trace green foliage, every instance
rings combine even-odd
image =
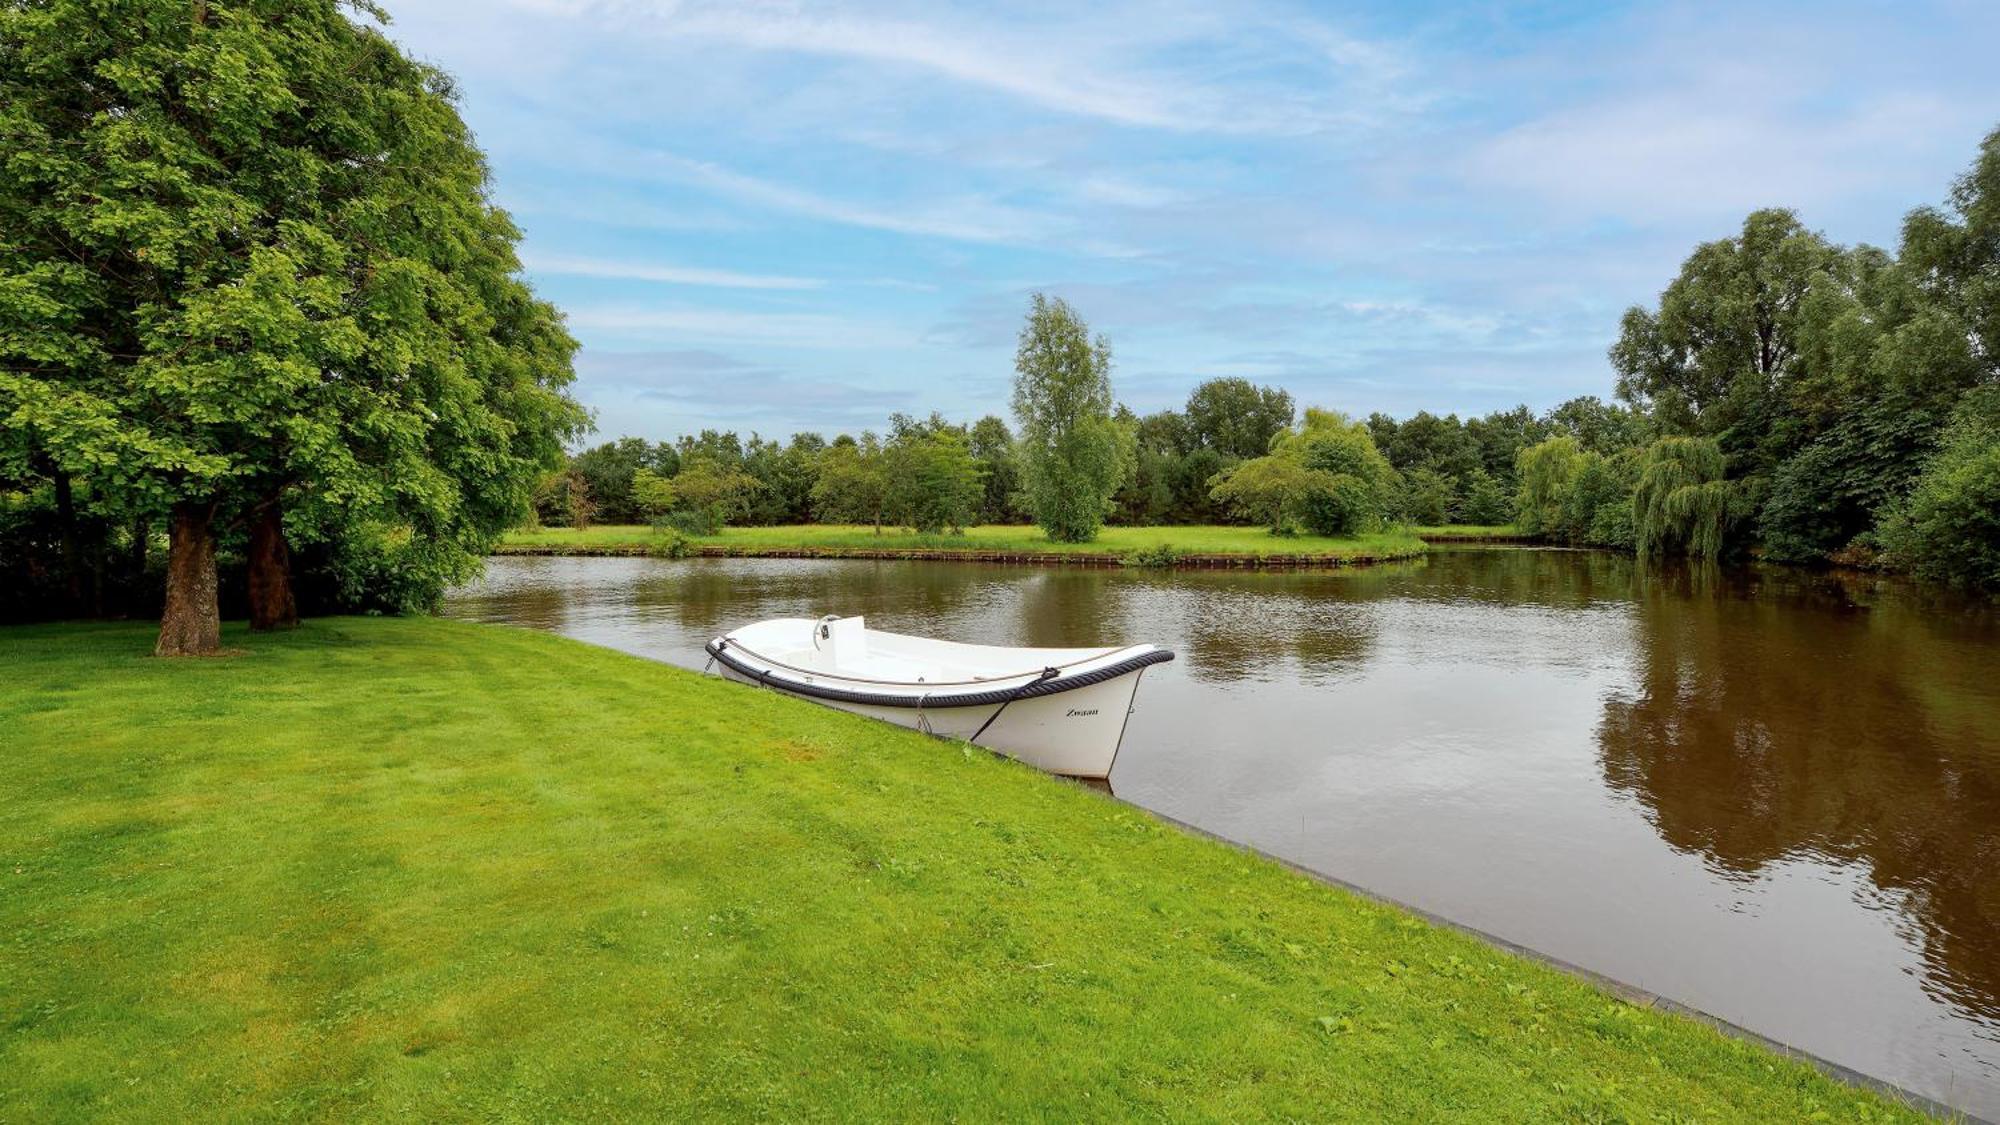
[[[1380,527],[1392,506],[1396,472],[1376,448],[1368,426],[1335,412],[1311,407],[1298,429],[1279,438],[1274,444],[1274,454],[1296,458],[1304,468],[1327,475],[1301,502],[1301,520],[1306,528],[1319,535],[1342,536],[1359,534]]]
[[[756,478],[737,468],[698,453],[683,459],[681,471],[669,479],[644,468],[634,471],[633,502],[658,526],[669,527],[690,535],[711,535],[748,510],[749,502],[762,487]]]
[[[891,482],[879,439],[873,433],[865,432],[858,441],[844,435],[829,446],[819,458],[817,475],[811,494],[815,517],[824,522],[862,522],[871,524],[880,533],[889,500]]]
[[[789,444],[752,435],[744,447],[742,469],[759,483],[744,515],[744,522],[763,525],[790,524],[810,519],[812,509],[812,491],[818,475],[818,459],[827,444],[821,435],[814,433],[794,434]]]
[[[199,526],[231,527],[268,502],[296,511],[285,527],[328,558],[370,558],[335,575],[359,600],[407,602],[401,586],[428,587],[466,570],[504,529],[525,516],[533,491],[585,417],[565,393],[574,345],[556,313],[519,281],[512,221],[492,205],[487,166],[457,112],[449,78],[402,55],[388,38],[333,0],[276,5],[218,0],[181,5],[53,0],[0,13],[0,359],[0,458],[84,482],[108,513],[158,520],[177,507]],[[356,586],[370,572],[389,585],[380,599]],[[408,542],[407,550],[375,551],[375,541]]]
[[[1611,457],[1585,451],[1563,496],[1557,520],[1541,533],[1573,543],[1629,550],[1637,549],[1632,520],[1632,496],[1637,480],[1639,455],[1627,449]]]
[[[892,418],[891,438],[882,451],[883,470],[887,479],[886,508],[894,519],[920,533],[933,534],[949,529],[960,532],[975,519],[985,495],[982,464],[972,453],[966,428],[949,424],[937,413],[922,423],[899,413]]]
[[[1380,451],[1398,471],[1407,474],[1422,469],[1454,481],[1485,465],[1480,439],[1468,430],[1455,415],[1438,416],[1420,411],[1403,422],[1376,423],[1370,427],[1371,438],[1384,442]]]
[[[1056,542],[1087,542],[1094,538],[1133,462],[1134,434],[1112,418],[1109,344],[1100,336],[1093,342],[1083,321],[1066,302],[1036,293],[1019,339],[1013,406],[1019,428],[1024,496],[1036,521]]]
[[[1640,461],[1638,480],[1633,493],[1635,546],[1642,557],[1681,552],[1695,558],[1714,560],[1722,554],[1731,517],[1733,488],[1725,478],[1721,449],[1713,439],[1668,436],[1650,446]]]
[[[698,547],[689,534],[678,528],[669,528],[664,536],[657,536],[647,544],[648,554],[654,557],[670,559],[679,559],[692,557],[698,554]]]
[[[1141,429],[1135,427],[1135,433],[1140,435],[1136,443],[1133,471],[1115,498],[1116,510],[1113,522],[1137,525],[1150,525],[1170,522],[1176,501],[1176,478],[1183,461],[1173,451],[1147,441]]]
[[[1289,393],[1274,387],[1259,387],[1242,378],[1215,378],[1201,383],[1190,394],[1183,414],[1189,448],[1206,448],[1229,460],[1252,458],[1268,453],[1273,439],[1293,425],[1294,405]]]
[[[1777,468],[1757,528],[1768,557],[1785,561],[1807,562],[1820,560],[1870,532],[1896,500],[1906,494],[1939,432],[1940,420],[1929,402],[1904,394],[1893,393],[1857,404],[1799,452]]]
[[[1748,215],[1738,236],[1699,245],[1664,292],[1656,312],[1634,307],[1625,314],[1619,338],[1610,351],[1621,399],[1651,406],[1655,418],[1670,433],[1717,435],[1743,425],[1738,441],[1747,445],[1763,435],[1756,423],[1791,381],[1802,377],[1801,336],[1808,292],[1816,285],[1837,283],[1846,267],[1842,252],[1816,233],[1806,230],[1791,211],[1767,208]]]
[[[1020,474],[1014,438],[1005,421],[994,415],[986,415],[977,421],[969,431],[969,447],[982,470],[983,491],[977,523],[1008,523],[1027,518],[1019,506]]]
[[[870,525],[816,524],[780,527],[729,527],[702,539],[702,544],[747,552],[860,549],[920,550],[1126,556],[1166,545],[1184,553],[1228,555],[1249,558],[1275,554],[1313,556],[1333,561],[1419,558],[1427,551],[1424,542],[1412,532],[1398,528],[1356,537],[1330,538],[1304,534],[1277,540],[1261,526],[1230,525],[1146,527],[1106,526],[1091,544],[1052,543],[1036,525],[984,525],[965,528],[963,534],[925,534],[899,529],[877,533]],[[509,535],[499,549],[557,550],[586,555],[601,551],[625,554],[657,543],[661,534],[653,527],[597,525],[582,531],[566,528],[519,529]]]
[[[1186,553],[1170,544],[1160,543],[1141,548],[1124,556],[1127,565],[1138,567],[1157,568],[1171,568],[1177,565]]]
[[[1482,470],[1475,470],[1468,479],[1465,494],[1457,512],[1457,517],[1466,523],[1478,525],[1494,525],[1511,523],[1515,518],[1514,503],[1501,481]]]
[[[1649,439],[1649,420],[1643,412],[1630,407],[1605,403],[1595,396],[1581,396],[1566,401],[1547,413],[1543,426],[1553,434],[1565,434],[1574,438],[1585,452],[1608,456],[1645,445]]]
[[[1398,508],[1400,518],[1411,523],[1427,526],[1435,526],[1450,523],[1460,507],[1455,480],[1439,470],[1427,467],[1415,467],[1403,473]]]
[[[1576,438],[1566,435],[1552,437],[1524,450],[1518,455],[1517,472],[1519,487],[1515,506],[1519,528],[1527,535],[1555,535],[1563,530],[1563,509],[1574,481],[1587,463],[1587,457]]]
[[[1336,475],[1325,470],[1308,468],[1295,451],[1284,451],[1241,462],[1217,475],[1210,488],[1215,500],[1265,524],[1272,535],[1294,535],[1303,508],[1311,498],[1331,493],[1335,486]]]
[[[2000,387],[1981,389],[1968,396],[1955,415],[1936,454],[1926,461],[1910,495],[1893,510],[1880,537],[1891,558],[1923,576],[1990,591],[2000,591]]]
[[[599,507],[587,478],[574,465],[548,473],[536,489],[530,511],[536,522],[546,521],[581,529],[587,528],[595,520]],[[629,494],[630,484],[628,479],[625,486]]]
[[[1549,434],[1556,424],[1549,418],[1539,418],[1525,405],[1461,421],[1456,415],[1437,416],[1423,410],[1401,422],[1385,414],[1372,414],[1365,424],[1376,446],[1402,477],[1390,506],[1398,517],[1429,526],[1461,521],[1477,523],[1505,523],[1511,519],[1519,453]]]
[[[581,478],[596,508],[594,519],[617,524],[643,522],[644,514],[637,506],[632,495],[633,475],[639,468],[646,468],[663,477],[670,477],[679,470],[680,457],[673,446],[628,436],[580,452],[569,459],[569,470]],[[565,513],[544,510],[540,513],[545,522],[569,522]]]
[[[301,551],[300,565],[310,576],[300,599],[317,609],[367,613],[430,613],[436,610],[448,590],[477,576],[483,558],[459,547],[412,534],[407,526],[357,521],[343,528],[341,535],[312,537]]]

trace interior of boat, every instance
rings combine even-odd
[[[815,621],[799,618],[769,620],[735,631],[730,638],[733,647],[778,664],[811,673],[883,683],[947,685],[1017,679],[1040,674],[1045,669],[1095,660],[1120,651],[1114,648],[1069,649],[989,646],[922,638],[868,629],[864,616],[829,617]]]

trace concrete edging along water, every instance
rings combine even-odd
[[[1691,1018],[1733,1038],[1752,1043],[1784,1057],[1804,1062],[1839,1082],[1875,1091],[1936,1118],[1974,1125],[1997,1125],[1967,1112],[1799,1048],[1781,1042],[1697,1008],[1509,940],[1280,857],[1255,846],[1233,840],[1171,816],[1112,797],[1179,830],[1273,862],[1301,876],[1412,915],[1428,923],[1470,936],[1503,952],[1534,961],[1591,984],[1634,1006],[1660,1010]]]

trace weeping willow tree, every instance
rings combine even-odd
[[[1715,560],[1721,553],[1730,509],[1731,485],[1724,478],[1724,459],[1717,442],[1708,438],[1670,437],[1658,441],[1645,452],[1633,501],[1637,548],[1642,558],[1664,553],[1681,552],[1698,559]]]

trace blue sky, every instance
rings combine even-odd
[[[464,112],[494,164],[497,197],[524,230],[522,254],[536,289],[564,309],[579,340],[577,395],[595,410],[601,438],[630,432],[661,439],[708,425],[774,436],[880,427],[890,412],[1007,413],[1014,338],[1031,291],[1064,295],[1113,343],[1117,396],[1140,412],[1178,405],[1199,380],[1230,374],[1287,387],[1300,402],[1358,413],[1473,412],[1610,392],[1604,353],[1623,307],[1651,301],[1695,242],[1728,234],[1755,206],[1788,205],[1834,240],[1892,245],[1905,210],[1941,199],[2000,116],[2000,4],[1758,5],[1118,3],[857,5],[659,0],[390,0],[393,37],[460,80]]]

